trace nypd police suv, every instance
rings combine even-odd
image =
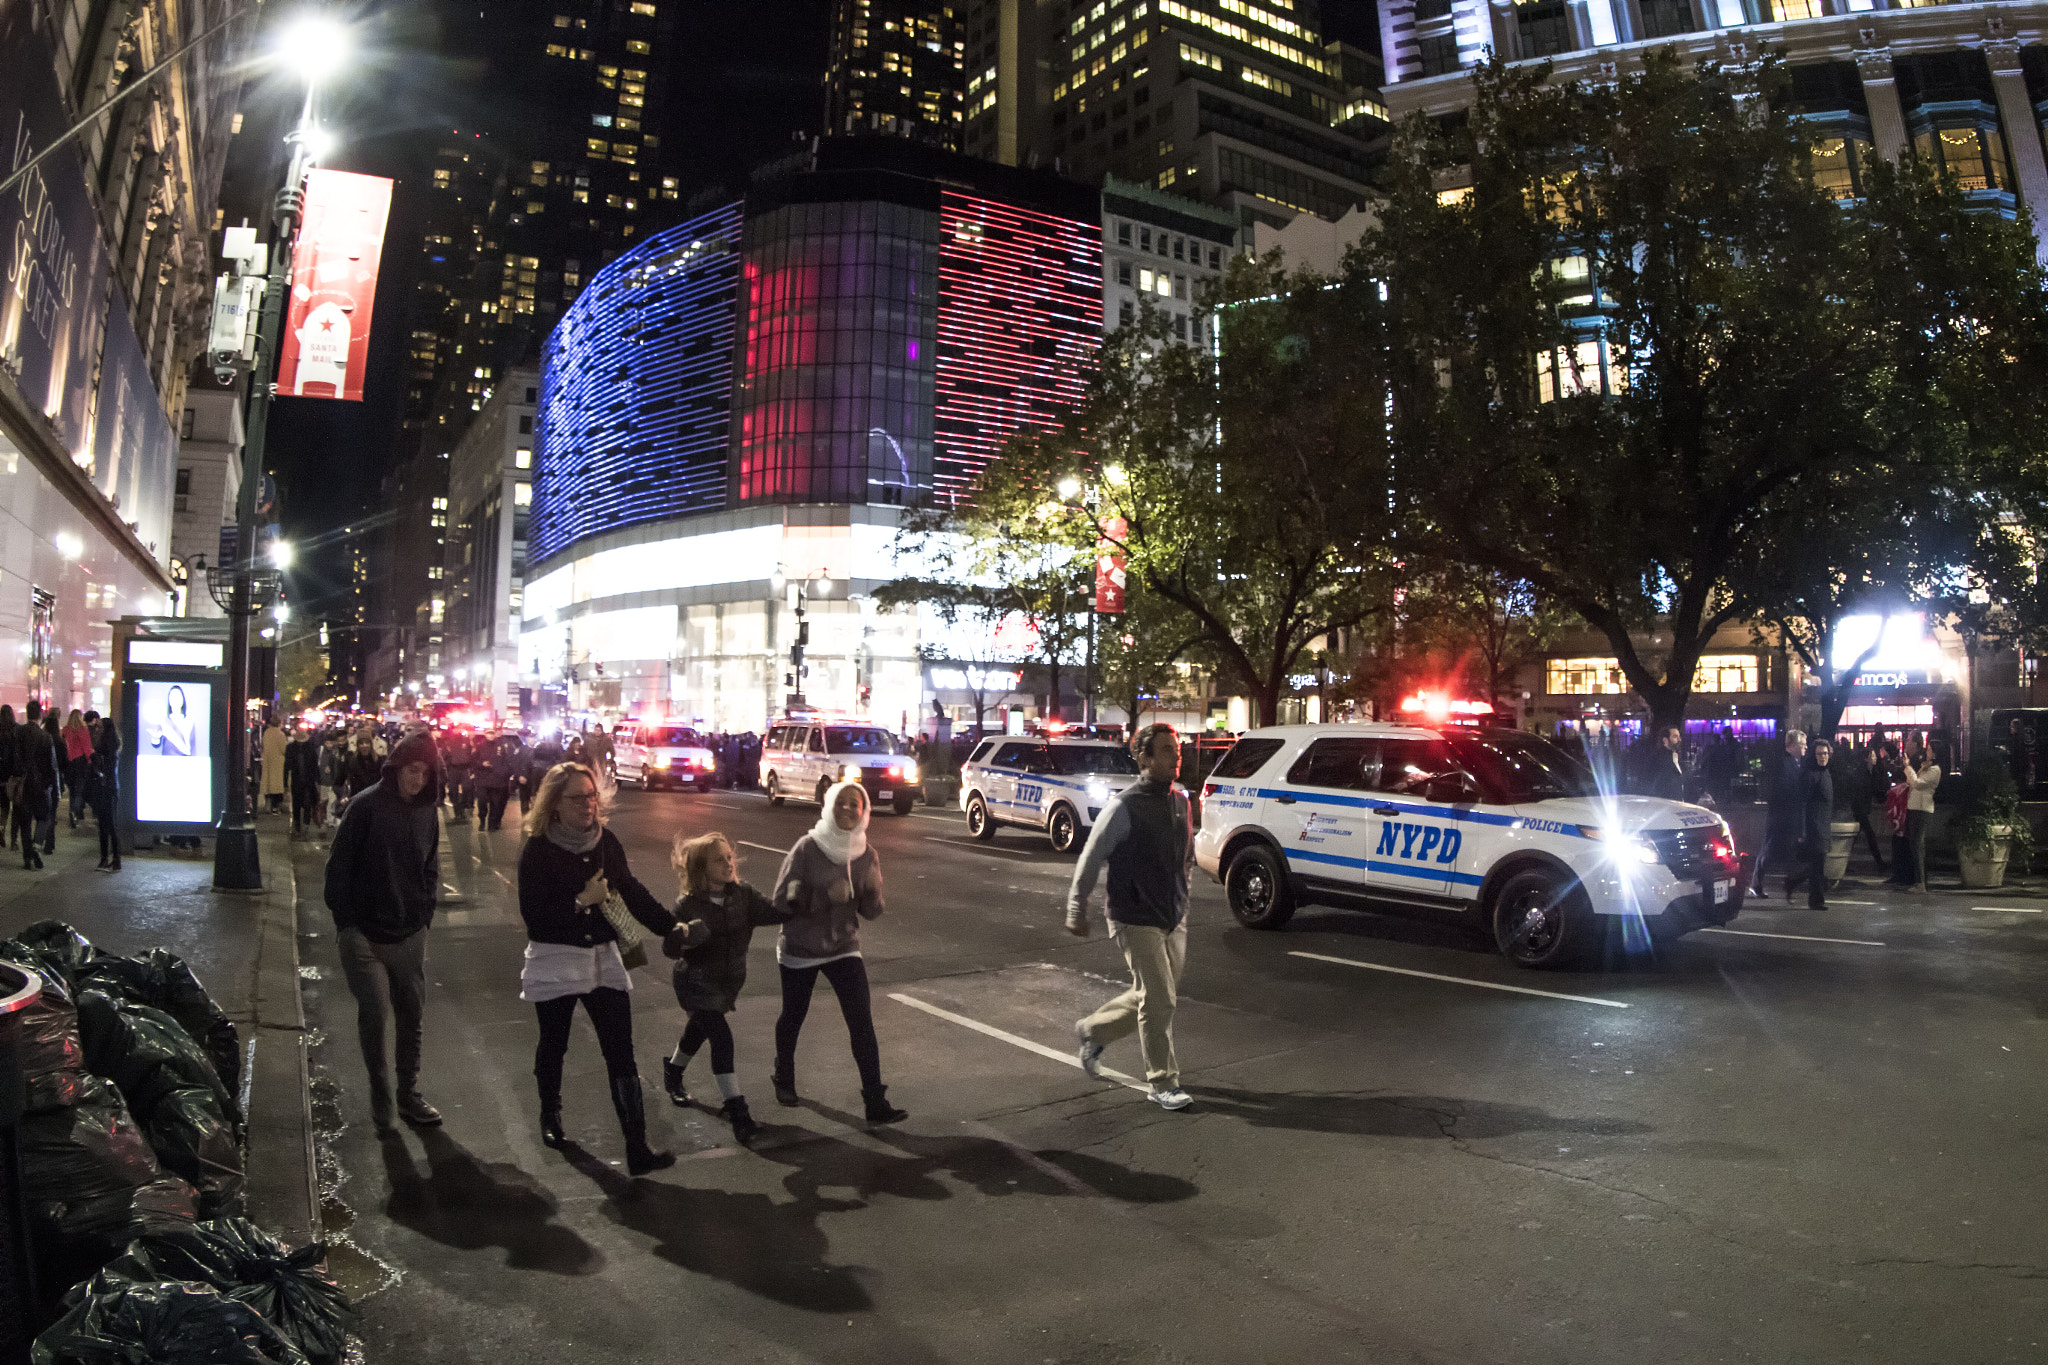
[[[962,768],[959,800],[971,834],[982,841],[993,838],[999,825],[1009,824],[1044,830],[1058,853],[1077,851],[1109,798],[1137,780],[1136,762],[1124,745],[1109,742],[1012,737],[981,740]]]
[[[1247,927],[1278,930],[1303,903],[1446,915],[1484,928],[1507,958],[1530,967],[1561,966],[1583,958],[1603,941],[1607,926],[1634,915],[1658,939],[1726,923],[1738,914],[1745,884],[1725,820],[1701,807],[1655,798],[1602,794],[1586,766],[1547,739],[1510,730],[1365,724],[1276,727],[1247,732],[1205,781],[1196,861],[1224,884],[1233,913]]]

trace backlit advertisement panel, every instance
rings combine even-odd
[[[141,822],[206,823],[214,816],[213,765],[211,750],[212,686],[206,682],[137,681],[136,819]]]

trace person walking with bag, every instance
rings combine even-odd
[[[1800,869],[1787,876],[1785,893],[1788,903],[1794,891],[1802,882],[1808,887],[1808,910],[1825,910],[1825,862],[1832,840],[1834,793],[1830,768],[1832,745],[1826,738],[1815,738],[1801,784],[1801,830],[1798,848]]]
[[[1750,898],[1767,899],[1764,880],[1767,871],[1795,859],[1803,822],[1804,776],[1803,761],[1807,745],[1805,733],[1790,729],[1784,736],[1782,752],[1775,757],[1775,766],[1766,770],[1768,809],[1764,844],[1754,864]]]
[[[1095,824],[1073,876],[1067,900],[1066,931],[1082,938],[1089,934],[1088,901],[1098,879],[1107,872],[1107,920],[1132,974],[1132,986],[1075,1025],[1081,1067],[1089,1076],[1100,1076],[1099,1060],[1106,1045],[1135,1031],[1139,1035],[1151,1101],[1170,1112],[1187,1109],[1194,1101],[1181,1086],[1171,1032],[1188,941],[1186,917],[1193,862],[1191,806],[1187,794],[1175,786],[1180,764],[1179,736],[1171,725],[1153,724],[1140,729],[1133,745],[1141,779],[1112,798]]]
[[[682,897],[676,907],[677,926],[663,938],[664,955],[679,959],[672,978],[678,1002],[688,1014],[688,1022],[673,1054],[663,1062],[664,1088],[672,1103],[680,1107],[690,1102],[684,1083],[685,1067],[706,1042],[711,1046],[713,1080],[721,1095],[722,1109],[740,1145],[749,1145],[761,1129],[750,1113],[735,1074],[734,1040],[725,1016],[733,1010],[746,978],[748,952],[755,929],[785,923],[791,915],[738,877],[737,860],[732,845],[722,833],[709,833],[690,839],[676,835],[672,860],[681,877]]]
[[[673,1153],[654,1151],[647,1142],[644,1096],[633,1048],[629,968],[647,962],[640,926],[662,937],[675,927],[677,921],[631,873],[622,844],[605,826],[599,783],[589,768],[566,762],[555,765],[543,776],[525,821],[527,838],[518,867],[519,904],[529,937],[521,979],[521,998],[534,1005],[540,1032],[533,1066],[539,1094],[543,1144],[558,1149],[566,1144],[561,1095],[563,1065],[576,1006],[580,1002],[595,1031],[606,1066],[612,1100],[625,1140],[628,1171],[634,1177],[675,1164]]]
[[[1905,782],[1908,788],[1906,836],[1911,852],[1914,880],[1909,890],[1923,895],[1928,892],[1926,857],[1927,831],[1932,818],[1935,794],[1942,777],[1942,769],[1924,741],[1916,734],[1906,761]]]
[[[869,983],[859,944],[858,921],[879,918],[884,908],[879,858],[865,837],[872,808],[861,784],[841,781],[828,789],[818,823],[790,849],[779,871],[772,898],[777,909],[789,916],[776,943],[783,1004],[775,1029],[776,1057],[772,1080],[777,1101],[788,1107],[801,1102],[795,1086],[794,1054],[818,976],[822,973],[837,995],[861,1081],[866,1120],[871,1124],[899,1122],[909,1116],[887,1100],[872,1016]]]
[[[66,779],[69,795],[69,813],[70,827],[75,829],[86,808],[90,785],[90,774],[93,739],[91,728],[79,709],[74,708],[70,713],[63,730]]]

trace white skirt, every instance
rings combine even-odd
[[[620,957],[616,942],[610,941],[591,947],[535,942],[528,943],[521,975],[521,1000],[538,1003],[567,996],[583,995],[602,986],[630,992],[633,988],[631,977]]]

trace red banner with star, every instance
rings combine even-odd
[[[361,401],[376,287],[393,186],[391,179],[320,169],[308,174],[302,224],[296,246],[277,386],[279,396],[316,397]]]
[[[1127,581],[1124,542],[1128,534],[1128,522],[1122,517],[1105,517],[1099,523],[1100,538],[1096,554],[1095,607],[1097,614],[1122,614],[1126,608]]]

